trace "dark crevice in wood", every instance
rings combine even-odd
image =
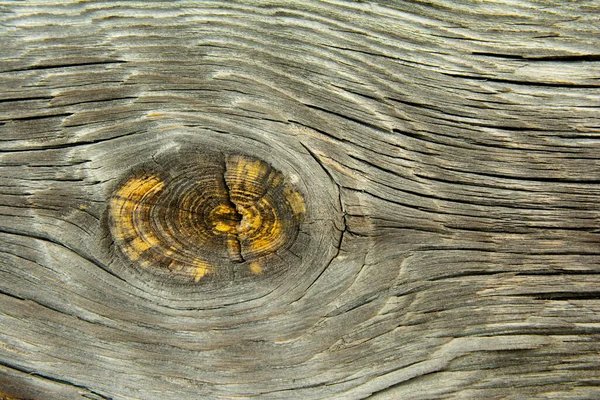
[[[501,275],[511,271],[503,271],[495,270],[493,271],[470,271],[458,272],[450,274],[427,278],[426,281],[439,281],[449,279],[469,277],[475,277],[495,275]]]
[[[51,150],[64,149],[75,148],[83,146],[99,144],[100,143],[112,141],[135,135],[141,134],[146,132],[146,130],[139,130],[117,136],[101,139],[95,140],[81,141],[73,143],[66,143],[51,145],[37,146],[33,146],[21,149],[10,149],[0,150],[0,154],[5,153],[22,153],[38,151],[46,151]]]
[[[338,197],[338,202],[339,208],[342,213],[343,221],[344,225],[342,230],[343,232],[347,231],[347,214],[342,197],[342,187],[334,178],[330,171],[326,167],[320,159],[307,145],[302,142],[300,143],[308,153],[317,163],[320,167],[326,174],[329,178],[332,183],[336,186]],[[340,237],[338,252],[341,247],[342,239],[344,238]]]
[[[401,61],[408,62],[408,60],[404,60],[400,58],[380,53],[365,51],[367,50],[360,50],[355,48],[351,48],[339,46],[328,44],[320,43],[321,46],[328,48],[330,48],[347,52],[351,52],[370,56],[382,58],[395,61]]]
[[[455,169],[448,167],[440,166],[440,167],[450,171],[494,178],[504,179],[514,181],[522,181],[537,182],[561,184],[575,184],[579,185],[583,184],[596,185],[600,184],[600,179],[573,179],[553,177],[525,176],[506,175],[498,173],[487,172],[471,170]]]
[[[397,172],[374,163],[374,162],[358,157],[352,154],[348,154],[348,157],[360,163],[368,165],[380,171],[382,171],[392,175],[399,178],[403,178],[408,180],[415,181],[407,177],[401,175]]]
[[[388,294],[384,292],[383,293],[373,294],[366,295],[342,306],[324,316],[328,318],[333,317],[349,312],[358,308],[369,304],[376,300],[386,296]]]
[[[529,256],[600,256],[600,252],[594,252],[582,250],[580,251],[576,251],[552,250],[544,251],[525,249],[522,251],[509,250],[505,248],[499,248],[499,245],[497,241],[490,240],[489,242],[484,242],[491,247],[452,247],[440,245],[441,246],[424,245],[418,248],[418,251],[422,252],[455,251],[473,251],[489,253],[497,253]]]
[[[318,128],[311,125],[307,125],[298,121],[292,120],[288,120],[289,123],[298,125],[315,131],[319,133],[328,138],[332,139],[341,143],[346,143],[346,144],[358,146],[362,148],[363,147],[353,141],[331,134],[323,130]]]
[[[574,231],[581,232],[596,233],[598,228],[594,227],[571,227],[549,226],[540,226],[533,225],[533,222],[520,221],[520,223],[507,219],[496,218],[491,222],[485,222],[485,225],[477,227],[472,226],[460,225],[457,223],[444,223],[443,226],[450,230],[473,232],[481,232],[502,234],[513,233],[521,234],[530,233],[534,231],[551,231],[555,232],[568,231],[566,232]],[[461,215],[468,216],[464,214],[447,213],[451,215]]]
[[[439,113],[438,118],[442,118],[441,114],[453,116],[454,117],[463,118],[467,115],[462,114],[452,113],[445,109],[428,104],[413,102],[414,101],[403,100],[397,99],[399,98],[388,97],[388,99],[394,102],[406,105],[413,107],[425,109]],[[455,122],[453,119],[449,121]]]
[[[469,330],[462,332],[457,332],[454,336],[458,338],[474,337],[473,336],[489,338],[498,337],[511,337],[525,335],[534,335],[543,337],[550,336],[568,336],[566,335],[580,336],[579,340],[574,338],[569,339],[569,341],[576,342],[582,342],[584,343],[597,341],[594,336],[586,336],[582,340],[581,337],[585,334],[596,334],[600,333],[599,328],[593,327],[560,327],[554,326],[550,328],[546,326],[536,326],[533,324],[529,326],[509,327],[487,327],[475,330]],[[503,350],[496,350],[509,352],[516,351],[525,351],[521,349],[507,349]],[[545,334],[548,330],[548,335]]]
[[[0,71],[0,73],[7,73],[22,72],[43,70],[56,69],[66,68],[87,67],[126,63],[126,61],[120,60],[110,60],[112,61],[89,62],[64,64],[46,65],[35,65],[23,68],[17,69],[8,70]]]
[[[516,271],[515,276],[559,276],[580,275],[600,275],[600,271],[586,270],[551,270],[547,271],[541,270],[539,271],[517,272]]]
[[[475,126],[500,130],[512,132],[544,132],[548,131],[547,129],[530,127],[509,126],[497,125],[481,124],[473,122],[470,122],[470,125]],[[511,148],[506,146],[503,148]]]
[[[10,293],[0,289],[0,295],[8,296],[17,300],[32,303],[44,309],[61,314],[62,315],[76,318],[87,323],[96,324],[100,323],[93,321],[89,320],[80,316],[74,314],[63,309],[60,309],[47,304],[43,303],[32,298],[27,298],[17,295]],[[101,325],[106,326],[103,324],[99,324]]]
[[[54,377],[18,366],[14,364],[3,361],[0,361],[0,365],[6,368],[22,373],[57,383],[66,385],[80,389],[82,389],[105,400],[112,400],[112,398],[104,395],[85,386],[71,382],[67,380],[61,379]]]
[[[56,177],[58,178],[23,178],[19,179],[20,181],[33,182],[43,181],[46,182],[83,182],[86,180],[83,178],[60,178]]]
[[[349,89],[349,88],[337,85],[332,83],[331,86],[349,93],[353,94],[372,100],[379,102],[382,102],[383,99],[368,95],[364,93],[361,93],[357,91]]]
[[[470,52],[474,55],[490,57],[497,58],[518,60],[531,61],[542,61],[549,62],[547,61],[566,62],[589,62],[600,61],[600,54],[567,55],[539,56],[518,55],[486,52]]]
[[[309,104],[305,104],[305,106],[311,109],[326,113],[332,115],[336,116],[345,120],[350,121],[355,123],[383,133],[388,134],[392,132],[388,130],[376,125],[372,124],[360,119],[349,116],[330,110],[317,106]]]
[[[313,130],[316,132],[321,134],[326,137],[349,146],[354,146],[365,151],[371,154],[377,154],[377,156],[385,157],[387,159],[396,160],[400,159],[409,161],[412,160],[408,157],[396,156],[389,154],[378,154],[372,147],[366,146],[362,143],[356,140],[350,140],[327,132],[314,126],[305,124],[294,120],[287,120],[288,123],[294,124]],[[398,147],[411,152],[423,154],[428,154],[414,149],[404,147],[397,144]],[[381,142],[384,143],[388,142]]]
[[[397,205],[411,209],[419,211],[428,212],[432,212],[430,207],[421,206],[412,204],[405,202],[400,201],[397,199],[393,199],[378,195],[370,191],[362,189],[357,189],[353,188],[345,187],[345,189],[358,194],[365,194],[383,202]],[[441,214],[445,214],[444,212],[438,212]]]
[[[401,387],[409,382],[413,382],[420,379],[439,372],[441,371],[437,370],[428,372],[426,371],[418,375],[419,376],[410,377],[397,383],[389,385],[379,390],[373,392],[364,399],[372,398],[377,395],[378,396],[384,395],[388,393],[393,396],[393,391],[397,388]],[[412,364],[401,367],[406,368],[419,363],[412,363]],[[387,373],[395,372],[396,371],[391,371]]]
[[[7,296],[17,300],[23,301],[30,300],[23,297],[10,293],[0,289],[0,295]],[[55,310],[53,311],[58,311],[56,310]]]
[[[322,270],[310,284],[309,284],[304,291],[305,295],[309,290],[319,279],[330,266],[333,262],[336,259],[340,256],[344,239],[344,234],[349,233],[347,222],[347,216],[342,198],[341,187],[330,172],[325,166],[319,158],[307,145],[300,141],[301,145],[315,161],[326,174],[335,186],[337,190],[339,204],[339,208],[342,213],[342,220],[343,224],[336,246],[336,252],[327,263]]]
[[[10,251],[4,250],[0,250],[0,254],[8,255],[28,262],[37,263],[35,259],[26,257],[18,254],[16,254]]]
[[[124,97],[119,97],[104,99],[93,100],[83,101],[78,101],[74,103],[61,103],[60,105],[61,107],[65,107],[74,105],[78,106],[84,104],[93,104],[109,102],[113,102],[123,100],[139,100],[139,97],[135,96],[126,96]]]
[[[228,168],[226,156],[222,155],[223,161],[223,173],[222,177],[223,181],[223,185],[225,190],[225,200],[227,205],[235,214],[234,218],[236,222],[236,232],[240,224],[243,219],[243,215],[241,214],[237,204],[233,200],[231,194],[231,189],[227,177]],[[235,249],[235,254],[232,261],[240,263],[245,262],[243,254],[242,243],[239,236],[239,232],[234,235],[230,235],[234,238],[236,244]]]
[[[0,99],[0,104],[4,103],[17,102],[38,101],[48,100],[52,100],[54,98],[51,96],[41,96],[37,97],[30,97],[16,98]]]
[[[553,82],[546,82],[530,81],[501,78],[497,78],[473,75],[460,74],[445,72],[440,72],[443,74],[450,77],[496,83],[509,84],[534,88],[535,87],[550,87],[570,89],[593,89],[600,88],[600,84],[561,83]]]
[[[435,139],[435,138],[424,133],[416,131],[414,132],[410,132],[405,130],[397,129],[399,128],[394,128],[393,127],[392,132],[418,140],[442,145],[447,146],[448,144],[443,142],[443,141]]]
[[[582,291],[578,292],[562,291],[555,292],[544,292],[536,293],[514,294],[510,294],[507,296],[532,297],[538,300],[555,300],[559,301],[578,300],[600,300],[600,291]]]
[[[469,151],[474,149],[488,151],[493,148],[504,150],[524,150],[521,148],[513,147],[509,146],[509,142],[501,144],[497,144],[489,142],[480,142],[467,137],[460,137],[429,131],[417,131],[411,132],[393,127],[392,132],[424,142],[437,144],[443,147],[442,151],[451,151],[454,149],[463,149]],[[419,151],[417,152],[431,157],[432,152]],[[469,128],[470,124],[462,124],[464,129]],[[424,164],[432,165],[424,161],[423,161]],[[560,150],[556,150],[556,152],[560,152]],[[457,126],[459,123],[455,123]],[[474,131],[478,133],[480,131]]]
[[[4,119],[4,121],[24,121],[41,120],[51,118],[65,118],[69,117],[73,115],[73,113],[61,113],[59,114],[54,114],[40,115],[34,116],[20,117],[16,117]]]

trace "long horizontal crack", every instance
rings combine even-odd
[[[11,363],[0,361],[0,366],[31,376],[35,377],[59,384],[66,385],[75,388],[82,389],[102,399],[111,400],[111,398],[97,392],[93,390],[86,386],[72,382],[68,380],[55,377],[41,373],[21,367]]]

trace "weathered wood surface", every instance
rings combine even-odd
[[[0,1],[0,397],[33,399],[364,398],[430,399],[435,398],[600,398],[600,158],[600,7],[597,1],[302,1],[52,2],[40,1]],[[121,181],[138,166],[165,159],[192,159],[206,148],[253,154],[281,171],[304,194],[308,218],[298,236],[299,254],[283,254],[274,274],[181,282],[148,274],[123,257],[108,226],[108,201]]]

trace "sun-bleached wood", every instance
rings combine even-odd
[[[597,1],[175,1],[0,1],[0,397],[46,399],[250,399],[449,399],[600,398],[600,27]],[[136,168],[177,169],[177,161],[188,163],[205,150],[256,157],[280,173],[302,196],[308,216],[274,268],[283,272],[203,283],[161,279],[132,266],[115,242],[109,214],[111,196]]]

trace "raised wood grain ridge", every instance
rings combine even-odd
[[[600,399],[600,4],[596,1],[428,1],[71,1],[0,1],[0,398],[15,399],[527,399]],[[269,262],[244,265],[243,223],[263,224],[242,215],[259,197],[239,207],[241,193],[216,183],[232,183],[225,161],[212,176],[222,209],[210,220],[219,237],[212,263],[238,262],[221,275],[190,267],[201,248],[183,238],[204,234],[187,221],[208,189],[194,191],[204,172],[166,190],[165,200],[120,204],[120,187],[141,171],[169,185],[186,164],[192,168],[205,152],[251,158],[276,172],[289,192],[271,197],[285,210],[269,221],[294,221],[282,245],[269,248]],[[174,256],[173,271],[188,271],[187,280],[147,270]],[[160,247],[153,247],[155,232],[164,232]]]

